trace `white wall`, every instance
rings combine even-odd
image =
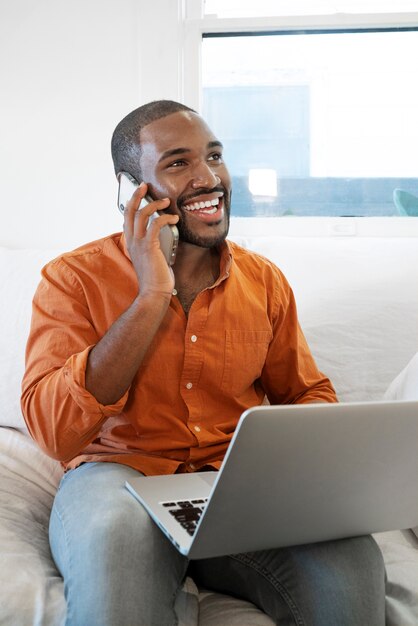
[[[116,209],[116,186],[110,153],[110,139],[114,127],[125,114],[140,104],[139,56],[138,51],[138,2],[134,0],[20,0],[2,1],[0,8],[0,245],[14,247],[49,247],[66,249],[121,229],[121,219]]]

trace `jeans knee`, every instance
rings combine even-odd
[[[96,554],[104,557],[105,554],[130,553],[138,543],[145,546],[152,542],[153,522],[145,511],[124,487],[125,473],[133,470],[112,464],[87,464],[72,471],[63,479],[53,505],[50,524],[50,538],[54,556],[60,552],[63,558],[67,552],[82,554]]]
[[[347,539],[347,549],[355,563],[357,567],[365,567],[370,573],[374,573],[378,575],[385,575],[385,566],[382,553],[377,543],[371,535]]]

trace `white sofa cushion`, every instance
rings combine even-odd
[[[385,393],[384,398],[388,400],[418,400],[418,351],[401,372],[395,378],[389,386]],[[414,321],[418,326],[418,318]]]
[[[321,370],[332,380],[341,401],[380,400],[391,381],[418,349],[418,247],[416,238],[328,237],[283,237],[275,236],[238,238],[249,248],[269,258],[283,271],[294,290],[301,324],[311,349]]]
[[[415,239],[350,238],[241,237],[237,235],[232,238],[239,243],[269,258],[283,270],[295,292],[302,327],[319,366],[331,379],[341,400],[347,401],[380,399],[390,382],[418,349],[418,247]],[[0,247],[0,372],[0,392],[3,401],[0,414],[0,425],[25,428],[20,409],[20,389],[24,368],[24,350],[29,329],[32,297],[40,278],[40,269],[45,263],[59,254],[58,250],[11,250]]]
[[[395,378],[389,386],[384,395],[384,398],[388,400],[418,400],[418,351],[401,372]],[[418,526],[413,529],[412,530],[418,538]],[[418,325],[418,320],[415,321]]]
[[[57,251],[49,250],[12,250],[0,247],[0,300],[2,304],[0,308],[0,396],[2,400],[0,412],[0,425],[18,428],[25,428],[20,406],[20,397],[21,383],[24,371],[24,363],[25,347],[30,325],[32,297],[41,278],[40,271],[44,264],[57,255]]]
[[[62,471],[59,464],[45,456],[27,435],[16,430],[0,426],[0,623],[16,626],[29,626],[33,625],[56,626],[63,626],[65,615],[65,605],[63,582],[50,556],[48,537],[49,514],[54,496]]]

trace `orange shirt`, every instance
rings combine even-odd
[[[42,279],[34,298],[31,330],[27,345],[26,370],[23,382],[22,409],[30,433],[47,454],[60,460],[67,469],[86,461],[109,461],[127,464],[148,475],[192,471],[208,466],[219,468],[241,413],[248,408],[262,403],[266,396],[270,403],[335,402],[336,396],[330,381],[318,371],[298,323],[295,302],[291,289],[280,270],[268,260],[228,241],[221,247],[221,274],[214,285],[198,294],[187,318],[178,299],[174,295],[161,325],[128,391],[115,405],[103,406],[85,389],[85,371],[89,352],[114,322],[131,304],[138,292],[137,278],[127,252],[123,234],[115,234],[63,255],[45,266],[42,271]]]

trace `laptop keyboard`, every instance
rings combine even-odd
[[[188,533],[189,535],[193,536],[198,522],[207,502],[207,498],[202,498],[200,499],[173,501],[161,502],[161,505],[168,509],[169,513],[175,518]]]

